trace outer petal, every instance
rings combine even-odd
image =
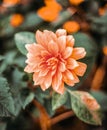
[[[76,48],[74,48],[72,53],[71,57],[77,60],[83,58],[86,54],[86,52],[84,48],[80,47]]]
[[[78,83],[79,81],[79,79],[73,71],[71,71],[73,75],[74,79],[73,81],[74,83]]]
[[[72,70],[79,66],[78,62],[74,59],[72,58],[68,58],[67,61],[67,68],[71,70]]]
[[[38,44],[26,44],[25,46],[29,53],[35,56],[40,55],[40,52],[45,49],[44,48],[44,47]]]
[[[29,64],[25,67],[24,71],[28,73],[31,73],[35,71],[35,66],[29,65]]]
[[[66,38],[66,45],[72,47],[74,46],[74,41],[75,41],[72,35],[68,35]]]
[[[63,73],[63,81],[67,84],[71,86],[74,86],[74,84],[79,82],[79,80],[77,76],[76,76],[74,72],[67,70],[67,71]]]
[[[63,79],[66,83],[67,80],[74,80],[74,77],[72,73],[68,70],[66,70],[63,74]]]
[[[28,60],[27,58],[26,63],[31,64],[29,65],[34,65],[38,64],[41,60],[40,57],[36,56],[36,58],[34,55],[30,55],[29,53],[27,54]]]
[[[81,62],[78,62],[79,66],[77,67],[73,70],[76,74],[76,75],[81,76],[83,76],[86,70],[87,66],[87,65]]]
[[[43,90],[47,89],[51,86],[52,82],[52,76],[50,71],[44,78],[44,81],[42,82],[41,87]]]
[[[52,86],[54,90],[58,90],[59,87],[62,81],[62,73],[57,71],[55,75],[53,77],[52,82]]]
[[[64,86],[64,82],[60,82],[62,83],[60,84],[58,89],[56,90],[54,90],[60,94],[63,94],[65,90]]]
[[[49,43],[52,39],[55,43],[57,40],[56,34],[51,31],[45,30],[44,29],[44,33],[47,43]]]
[[[37,29],[36,35],[35,35],[37,43],[43,45],[44,47],[44,41],[43,32],[42,32],[38,30]]]
[[[35,47],[36,43],[32,43],[34,44],[26,44],[25,47],[28,51],[28,52],[33,53],[37,52],[36,51],[36,45]]]
[[[60,36],[58,39],[58,41],[59,51],[62,52],[65,50],[66,46],[66,36]]]
[[[66,48],[63,54],[62,54],[64,59],[66,59],[71,56],[73,49],[72,47],[66,47]]]
[[[43,78],[41,78],[38,76],[38,72],[35,72],[33,75],[34,86],[35,85],[39,85],[40,84],[40,80],[43,81]]]
[[[32,73],[33,71],[31,66],[27,65],[24,70],[25,72]]]
[[[56,32],[57,37],[59,37],[65,35],[65,37],[67,33],[65,29],[58,29]]]
[[[74,78],[71,72],[67,70],[67,71],[63,73],[63,80],[66,84],[70,86],[74,86],[74,81],[73,83]]]

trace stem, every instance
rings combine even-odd
[[[40,113],[39,122],[40,120],[40,125],[42,130],[50,130],[51,127],[50,118],[45,109],[41,104],[34,99],[33,102],[34,105],[39,109]]]
[[[50,118],[45,109],[41,104],[34,99],[33,102],[34,105],[39,109],[40,113],[39,122],[40,120],[40,125],[42,130],[50,130],[51,129],[51,125],[53,125],[63,120],[72,116],[74,116],[73,110],[72,112],[71,110],[63,113],[55,117],[51,118]]]
[[[65,119],[74,115],[73,111],[68,111],[64,113],[63,113],[58,116],[51,119],[51,124],[53,125]]]

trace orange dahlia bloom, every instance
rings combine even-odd
[[[29,73],[33,73],[33,77],[34,85],[40,85],[43,91],[44,90],[45,90],[52,86],[53,90],[61,94],[63,94],[65,89],[64,87],[64,83],[65,83],[70,86],[72,86],[76,85],[74,84],[79,82],[79,80],[78,76],[83,76],[83,75],[86,70],[87,65],[81,62],[77,61],[78,60],[82,58],[86,55],[86,52],[84,48],[80,47],[73,47],[74,45],[74,39],[72,35],[66,35],[66,30],[62,29],[59,29],[55,32],[57,33],[53,33],[52,31],[45,30],[42,32],[38,30],[36,33],[36,40],[38,44],[35,43],[26,45],[26,49],[28,50],[26,64],[27,62],[27,65],[24,70],[24,71]]]
[[[3,6],[6,6],[7,7],[16,5],[20,3],[20,0],[3,0]]]
[[[104,46],[103,49],[104,56],[105,54],[107,57],[107,46]]]
[[[59,15],[59,13],[56,9],[46,6],[45,6],[41,8],[37,11],[37,13],[40,17],[46,21],[51,22],[55,20],[55,18],[56,20]]]
[[[16,27],[20,26],[23,22],[24,20],[24,19],[23,15],[19,14],[16,14],[12,15],[12,16],[10,20],[10,22],[11,26]]]
[[[59,15],[59,11],[60,12],[62,8],[60,4],[59,4],[54,0],[45,0],[45,2],[46,6],[44,6],[37,11],[37,13],[40,17],[46,21],[51,22],[57,19]]]
[[[68,21],[64,23],[63,26],[64,29],[67,30],[68,33],[75,33],[79,31],[80,27],[80,25],[75,21]]]
[[[83,0],[69,0],[71,4],[76,5],[76,6],[82,3],[83,2],[85,1]]]
[[[104,16],[107,10],[107,4],[103,7],[99,8],[98,13],[99,11],[99,15],[103,16],[103,14]]]

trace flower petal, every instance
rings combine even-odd
[[[66,42],[67,46],[73,47],[74,45],[74,41],[75,41],[72,35],[68,35],[66,38]]]
[[[55,43],[57,41],[57,37],[56,37],[55,33],[51,32],[53,31],[44,30],[44,34],[47,42],[48,44],[52,39]]]
[[[65,90],[64,86],[64,82],[60,82],[62,83],[60,84],[58,89],[56,90],[54,90],[60,94],[63,94]]]
[[[58,46],[55,42],[51,40],[48,44],[48,49],[51,54],[57,55],[59,50],[58,47]]]
[[[45,78],[44,83],[46,87],[47,90],[51,85],[52,83],[52,77],[51,72],[48,72],[48,73]]]
[[[83,58],[86,54],[86,52],[84,48],[80,47],[76,48],[74,48],[72,54],[72,56],[71,57],[77,60]]]
[[[39,77],[44,76],[46,76],[49,71],[50,70],[46,68],[42,68],[44,69],[41,69],[39,73]]]
[[[34,86],[35,85],[39,85],[41,83],[40,80],[43,81],[43,78],[41,78],[38,76],[38,72],[35,72],[33,75]]]
[[[25,72],[30,73],[34,72],[34,70],[33,70],[31,65],[27,65],[24,70]]]
[[[30,55],[29,52],[27,55],[28,59],[24,62],[30,64],[31,65],[35,65],[37,64],[41,61],[40,57],[36,56],[36,58],[34,55]],[[28,54],[29,54],[29,55],[28,56]]]
[[[79,66],[78,62],[74,59],[72,58],[68,58],[67,61],[67,68],[71,70],[77,68],[75,67]]]
[[[42,83],[40,85],[42,89],[43,90],[47,89],[51,86],[52,82],[52,76],[50,71],[43,79],[44,79]]]
[[[58,68],[59,71],[64,72],[66,70],[66,66],[64,62],[60,62]]]
[[[60,83],[61,85],[62,79],[62,73],[57,71],[55,75],[53,77],[52,82],[52,86],[54,90],[58,90]]]
[[[79,79],[76,75],[75,72],[72,71],[73,76],[74,78],[73,82],[76,83],[80,82],[79,81]]]
[[[72,47],[66,47],[66,48],[63,54],[62,54],[64,59],[66,59],[71,56],[73,49]]]
[[[66,70],[63,74],[63,79],[64,81],[69,80],[74,80],[74,77],[72,73],[70,72],[72,71]]]
[[[41,84],[40,86],[43,91],[47,90],[46,89],[46,88],[45,84]]]
[[[73,70],[76,74],[76,75],[81,76],[83,76],[86,70],[87,66],[87,65],[81,62],[78,62],[79,66],[77,67]]]
[[[71,86],[74,86],[74,84],[79,82],[79,79],[78,78],[73,71],[71,71],[67,70],[67,71],[63,73],[63,81],[67,84]]]
[[[38,44],[26,44],[25,46],[29,53],[35,56],[40,55],[40,52],[44,50],[43,46],[42,46]]]
[[[62,35],[66,36],[67,33],[65,29],[58,29],[56,32],[57,37],[64,36]]]
[[[36,43],[32,43],[34,44],[26,44],[25,47],[28,51],[28,52],[33,53],[35,53],[36,45],[35,47]]]
[[[66,36],[60,36],[58,39],[58,41],[59,51],[62,52],[65,50],[66,46]]]
[[[35,38],[36,36],[36,40],[38,44],[44,45],[44,44],[43,41],[44,43],[43,36],[43,32],[42,32],[38,30],[36,32]]]

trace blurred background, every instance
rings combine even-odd
[[[14,39],[14,35],[18,32],[27,31],[35,33],[37,29],[41,30],[45,29],[55,31],[59,28],[66,29],[68,34],[73,35],[76,39],[77,43],[81,42],[81,45],[86,48],[88,58],[87,63],[89,66],[86,78],[85,79],[78,89],[88,91],[92,90],[96,92],[91,94],[97,99],[100,104],[105,115],[107,114],[107,0],[0,0],[0,75],[6,76],[10,82],[10,83],[14,84],[21,80],[18,76],[24,75],[19,71],[25,66],[24,62],[26,58],[20,55],[16,47]],[[14,120],[8,117],[4,118],[0,118],[0,130],[41,130],[39,123],[29,113],[32,107],[32,103],[24,110],[21,109],[17,116]],[[65,119],[55,123],[52,126],[52,130],[56,129],[57,130],[79,130],[77,129],[86,130],[107,130],[107,126],[106,124],[107,120],[107,116],[104,115],[102,126],[96,126],[88,125],[79,120],[78,118],[71,114],[71,116]],[[64,112],[65,110],[62,106],[55,115],[57,115]],[[15,77],[14,83],[10,77],[10,75]],[[19,66],[18,71],[15,67]],[[24,79],[26,82],[26,77]],[[12,70],[16,69],[15,71]]]

